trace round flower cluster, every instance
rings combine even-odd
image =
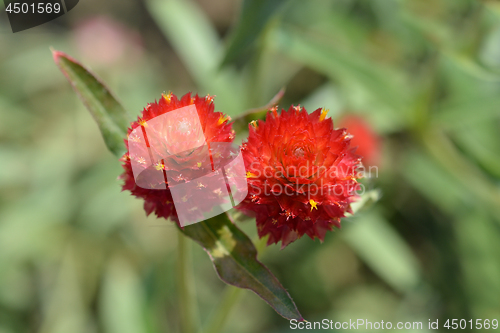
[[[316,237],[323,241],[326,232],[335,226],[340,228],[340,220],[350,209],[350,203],[358,196],[357,169],[360,164],[360,156],[356,155],[350,145],[351,136],[343,129],[334,129],[332,118],[326,118],[327,110],[319,109],[310,114],[301,106],[291,106],[288,111],[283,110],[279,115],[276,108],[268,113],[265,121],[254,122],[249,125],[249,136],[247,142],[243,143],[242,149],[249,186],[248,196],[239,207],[243,212],[255,216],[260,237],[269,235],[268,244],[282,242],[282,248],[306,234],[313,239]]]
[[[326,232],[340,226],[340,220],[350,209],[350,204],[357,198],[360,158],[350,144],[351,137],[344,128],[335,129],[331,118],[326,118],[327,110],[319,109],[309,114],[306,109],[299,106],[292,106],[287,111],[283,110],[279,114],[276,106],[268,112],[265,121],[254,121],[249,124],[249,137],[241,146],[249,193],[237,208],[256,219],[259,237],[268,236],[268,244],[281,242],[282,248],[306,234],[312,238],[324,239]],[[217,143],[231,143],[235,135],[229,122],[230,118],[220,112],[214,112],[213,98],[187,94],[180,99],[170,93],[165,95],[157,102],[149,104],[128,130],[127,152],[122,158],[124,172],[120,178],[124,180],[123,190],[129,190],[135,196],[145,200],[144,207],[147,214],[155,213],[158,217],[169,218],[179,223],[179,219],[169,187],[196,179],[214,168],[213,150]],[[191,209],[201,215],[215,202],[220,202],[221,188],[217,191],[201,183],[189,189],[204,201]],[[172,117],[153,119],[188,106],[195,106],[194,116],[184,116],[171,113]],[[157,164],[148,166],[146,162],[148,154]],[[183,201],[189,203],[191,193],[187,193]],[[157,177],[160,170],[166,178]],[[138,178],[136,167],[143,176]],[[219,181],[213,177],[212,182]]]
[[[203,97],[193,96],[189,93],[179,99],[173,93],[163,94],[159,101],[148,105],[143,111],[137,121],[133,122],[128,130],[128,140],[124,140],[128,150],[121,159],[124,172],[120,177],[124,182],[122,189],[130,191],[134,196],[144,199],[144,209],[148,215],[154,212],[157,217],[169,218],[179,223],[178,216],[168,184],[175,185],[188,181],[206,173],[205,166],[210,168],[212,156],[207,152],[210,143],[232,142],[235,135],[229,117],[220,112],[214,112],[213,98],[209,96]],[[212,202],[220,201],[219,193],[213,191],[211,186],[200,183],[196,188],[196,196],[206,198],[204,203],[206,207],[199,207],[202,215],[203,210],[209,210]],[[174,114],[170,118],[161,118],[160,116],[188,106],[194,106],[198,116],[180,118]],[[146,127],[149,134],[146,139],[147,144],[141,144],[141,138],[134,134],[139,127]],[[158,157],[156,164],[152,166],[147,166],[146,159],[150,153],[149,149],[153,150],[152,154]],[[144,165],[139,176],[135,178],[133,168]],[[171,119],[177,120],[177,125],[172,131],[172,126],[167,126]],[[154,176],[161,170],[169,180]],[[155,118],[159,119],[170,119],[165,122],[149,122]],[[135,143],[139,141],[134,146],[138,152],[131,153],[130,145]],[[145,180],[147,185],[141,184]]]

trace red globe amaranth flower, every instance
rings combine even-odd
[[[288,111],[282,110],[281,114],[277,114],[277,107],[268,113],[265,121],[253,122],[249,125],[249,138],[241,147],[249,184],[248,195],[238,208],[256,218],[259,238],[269,234],[268,245],[282,241],[282,248],[306,234],[313,239],[317,236],[322,242],[327,231],[332,230],[334,226],[340,228],[340,220],[346,212],[350,212],[350,203],[357,197],[355,192],[358,188],[356,168],[360,165],[360,158],[350,146],[350,138],[345,129],[334,129],[331,118],[325,119],[327,110],[318,109],[309,115],[304,108],[291,106]]]
[[[349,128],[349,133],[353,136],[350,144],[354,147],[357,147],[356,153],[363,156],[363,162],[364,166],[377,166],[380,164],[381,146],[381,139],[377,133],[372,128],[369,123],[359,116],[353,115],[346,115],[340,119],[339,124],[342,127]]]
[[[179,99],[172,93],[162,95],[158,102],[148,104],[137,121],[133,122],[128,130],[128,137],[125,141],[128,150],[121,159],[124,172],[120,177],[124,182],[122,189],[128,190],[135,196],[145,200],[144,209],[148,215],[154,212],[157,217],[170,218],[179,224],[178,216],[173,202],[172,193],[166,183],[170,186],[185,182],[206,173],[205,165],[211,170],[214,166],[212,156],[208,154],[208,147],[211,143],[232,142],[234,138],[234,132],[227,116],[220,112],[214,112],[213,98],[209,96],[203,97],[193,96],[189,93]],[[211,207],[210,197],[218,195],[211,190],[210,185],[199,183],[197,187],[203,197],[206,197],[207,209]],[[172,113],[167,117],[159,117],[175,110],[194,105],[198,116],[182,118],[182,112]],[[144,157],[155,155],[158,159],[155,165],[148,166]],[[147,136],[148,146],[136,144],[144,140],[140,126],[147,129]],[[159,172],[170,176],[168,181],[162,177],[159,183],[155,175]],[[134,168],[144,165],[140,175],[134,178]],[[132,152],[130,144],[134,144],[135,151]]]

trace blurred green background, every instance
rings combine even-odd
[[[72,55],[99,75],[133,115],[168,89],[179,96],[187,92],[216,95],[215,108],[235,117],[247,109],[264,105],[283,85],[288,88],[281,107],[300,103],[310,111],[325,106],[335,122],[346,114],[357,114],[369,123],[382,140],[378,176],[365,182],[369,188],[381,189],[381,201],[344,221],[342,230],[328,234],[323,244],[305,237],[283,250],[271,245],[260,257],[291,294],[303,316],[310,321],[320,320],[421,321],[426,332],[428,320],[445,319],[500,319],[500,5],[498,1],[446,0],[240,0],[130,0],[112,1],[82,0],[75,9],[51,23],[12,35],[2,8],[0,27],[0,332],[76,333],[81,332],[139,333],[179,331],[177,294],[175,281],[177,231],[171,222],[145,216],[141,201],[120,190],[120,165],[106,149],[96,125],[53,62],[49,46]],[[205,252],[192,243],[193,299],[200,329],[212,321],[218,305],[232,291],[218,279]],[[290,332],[289,324],[253,293],[244,290],[228,317],[223,332]],[[254,222],[238,223],[251,237],[256,235]],[[247,135],[239,132],[239,141]]]

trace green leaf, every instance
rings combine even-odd
[[[239,20],[237,25],[234,29],[222,63],[222,65],[226,65],[237,60],[249,52],[268,22],[283,4],[287,2],[286,0],[244,0]]]
[[[257,260],[257,252],[251,240],[239,229],[232,223],[225,213],[208,220],[185,227],[182,232],[202,246],[210,257],[219,276],[224,282],[237,287],[252,290],[272,307],[282,316],[289,319],[303,320],[288,292],[265,266]]]
[[[422,281],[420,266],[417,259],[402,237],[398,234],[388,222],[376,213],[368,213],[354,219],[353,223],[346,225],[345,229],[342,235],[347,242],[364,261],[375,272],[390,285],[397,290],[403,292],[414,290]]]
[[[367,209],[371,207],[377,202],[379,201],[382,195],[382,194],[381,190],[377,189],[371,189],[373,190],[369,190],[362,194],[358,200],[352,203],[351,202],[351,207],[352,213],[347,213],[346,216],[353,216],[360,211],[366,210]]]
[[[217,108],[232,117],[245,109],[243,99],[243,88],[241,76],[228,68],[219,70],[218,66],[222,57],[223,47],[215,28],[205,14],[193,1],[185,0],[149,0],[145,2],[151,15],[171,44],[181,59],[200,90],[197,92],[217,96]]]
[[[371,111],[375,106],[377,110],[377,125],[396,128],[401,127],[405,120],[408,99],[409,97],[406,80],[398,71],[383,65],[375,65],[374,60],[364,56],[359,52],[346,49],[334,44],[331,40],[318,35],[313,32],[306,32],[293,26],[287,25],[275,29],[269,33],[268,47],[278,50],[284,55],[328,76],[334,82],[339,82],[348,91],[356,91],[358,95],[351,97],[351,104],[362,98],[372,105]]]
[[[99,127],[107,147],[115,156],[120,157],[127,151],[123,140],[127,134],[127,128],[130,123],[130,118],[125,110],[108,89],[97,77],[82,65],[72,58],[60,51],[52,50],[54,61],[66,77],[86,107],[93,116]]]

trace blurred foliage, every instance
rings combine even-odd
[[[177,332],[179,312],[176,283],[176,230],[171,222],[145,217],[141,202],[120,191],[120,166],[106,149],[97,127],[52,61],[49,45],[75,56],[103,78],[133,116],[167,89],[179,95],[188,91],[216,95],[216,108],[236,117],[247,109],[266,104],[284,85],[288,89],[280,106],[300,103],[310,111],[325,106],[335,121],[349,112],[365,118],[383,139],[382,161],[376,178],[366,180],[366,186],[380,188],[383,198],[373,207],[344,220],[342,230],[328,235],[323,244],[303,238],[280,252],[276,246],[269,247],[260,257],[292,295],[303,316],[310,321],[328,319],[340,321],[362,318],[374,321],[423,321],[439,319],[500,319],[500,6],[494,1],[458,0],[288,0],[275,6],[263,1],[242,1],[240,11],[231,0],[165,0],[106,2],[86,0],[65,16],[37,28],[12,35],[3,21],[0,27],[0,332]],[[199,247],[192,247],[192,263],[196,325],[205,328],[219,318],[216,308],[235,297],[216,276],[206,255]],[[289,324],[252,293],[244,291],[229,315],[223,332],[289,332]],[[253,222],[237,222],[253,238],[257,234]]]

